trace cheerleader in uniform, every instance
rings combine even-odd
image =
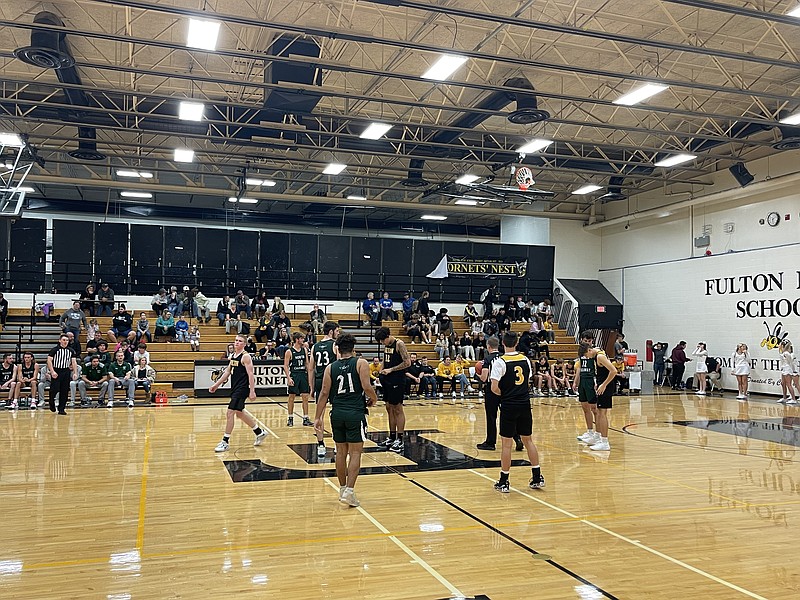
[[[692,354],[693,356],[697,357],[695,375],[696,373],[697,385],[697,390],[696,395],[701,396],[706,396],[706,379],[708,371],[706,360],[708,354],[705,343],[700,342]]]
[[[737,400],[743,401],[747,399],[748,393],[749,378],[750,372],[750,359],[747,345],[743,343],[738,344],[735,352],[732,356],[732,374],[736,377],[738,385],[738,391]]]
[[[797,402],[792,391],[793,385],[793,378],[795,370],[795,363],[792,344],[789,340],[785,340],[779,345],[781,376],[782,397],[777,401],[778,403],[797,404]]]

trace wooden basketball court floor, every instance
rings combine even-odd
[[[796,555],[800,499],[800,473],[796,452],[800,443],[800,410],[765,399],[742,404],[730,399],[666,395],[614,399],[610,453],[593,453],[574,438],[584,429],[578,402],[564,398],[534,399],[535,435],[547,488],[528,490],[529,467],[514,466],[508,496],[492,490],[500,452],[478,452],[474,445],[484,439],[482,404],[409,402],[406,410],[411,433],[405,456],[390,454],[368,441],[357,492],[363,507],[348,508],[338,502],[331,453],[318,465],[310,427],[286,428],[282,401],[255,403],[250,409],[270,430],[264,446],[253,448],[251,432],[237,424],[229,453],[214,454],[224,423],[224,404],[125,409],[83,409],[60,418],[47,411],[0,413],[3,451],[0,455],[0,530],[0,598],[96,598],[108,600],[237,597],[297,599],[318,598],[434,599],[462,597],[563,599],[626,598],[797,598],[800,593],[800,569]],[[388,424],[381,404],[369,416],[372,440],[383,439]]]

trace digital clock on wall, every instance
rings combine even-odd
[[[775,227],[781,223],[781,217],[779,213],[773,211],[768,214],[766,219],[766,223],[771,227]]]

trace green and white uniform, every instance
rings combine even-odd
[[[357,369],[358,357],[351,357],[333,362],[330,367],[331,388],[329,397],[332,405],[330,417],[333,438],[336,443],[358,443],[366,440],[366,414],[368,413],[365,395]]]
[[[333,363],[336,358],[334,349],[335,341],[331,339],[326,339],[316,343],[312,348],[312,356],[314,360],[315,394],[315,398],[318,399],[321,392],[325,368]]]
[[[583,356],[579,360],[579,374],[580,372],[578,391],[580,402],[587,402],[591,404],[596,404],[597,400],[595,388],[595,380],[597,373],[597,364],[596,357]],[[601,350],[598,355],[602,352]]]
[[[291,357],[289,363],[289,369],[290,375],[294,382],[294,385],[288,387],[288,394],[305,394],[310,392],[310,386],[308,378],[307,365],[307,356],[306,349],[302,347],[298,350],[291,346],[287,352],[291,352]]]

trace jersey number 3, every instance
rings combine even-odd
[[[347,373],[346,375],[338,375],[337,378],[338,385],[337,386],[337,393],[340,394],[354,393],[354,387],[351,373]]]
[[[524,385],[524,373],[522,367],[518,366],[514,366],[515,381],[515,385]]]

